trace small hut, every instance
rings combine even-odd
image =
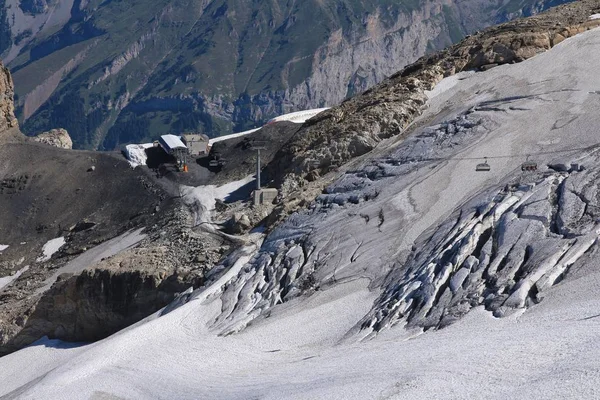
[[[193,156],[197,156],[208,155],[210,151],[209,138],[206,134],[192,133],[186,133],[181,136],[183,136],[183,141],[186,145],[189,150],[189,154]]]

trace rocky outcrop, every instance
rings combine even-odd
[[[114,247],[110,240],[102,239],[90,240],[99,233],[97,224],[84,220],[70,227],[65,244],[53,258],[41,263],[34,263],[11,283],[0,290],[0,355],[10,353],[45,336],[71,341],[95,341],[110,335],[142,319],[166,306],[180,293],[190,288],[196,288],[203,284],[205,275],[209,268],[218,261],[229,248],[228,242],[219,236],[198,234],[190,230],[191,216],[187,209],[176,206],[162,209],[148,230],[147,235],[137,247],[111,254],[108,249]],[[82,265],[83,270],[73,271],[74,265]],[[23,265],[12,266],[11,270],[18,271]],[[127,239],[122,236],[114,239],[120,242]],[[79,152],[61,152],[71,155]],[[3,266],[0,262],[0,278]]]
[[[559,7],[541,15],[500,25],[467,38],[456,45],[438,53],[422,58],[375,87],[309,120],[281,151],[267,169],[281,188],[283,195],[289,194],[306,184],[315,172],[327,172],[332,168],[372,150],[381,140],[403,134],[416,117],[420,115],[426,106],[427,96],[425,92],[431,90],[444,78],[466,70],[485,70],[501,64],[521,62],[551,48],[567,38],[600,25],[600,20],[589,20],[590,15],[600,11],[600,0],[589,0]]]
[[[14,90],[12,77],[8,69],[0,63],[0,133],[13,128],[18,128],[18,123],[14,113]]]
[[[35,141],[53,146],[60,148],[68,149],[72,149],[73,145],[71,138],[66,130],[58,128],[60,129],[54,129],[50,131],[42,133],[34,137]]]
[[[62,275],[55,285],[40,300],[27,318],[26,322],[16,335],[6,342],[0,350],[0,354],[13,351],[31,343],[44,336],[75,342],[90,342],[99,340],[140,320],[170,303],[178,292],[182,292],[191,287],[198,287],[201,281],[196,277],[183,277],[171,272],[146,271],[142,268],[125,269],[123,270],[99,269],[85,271],[79,276]]]

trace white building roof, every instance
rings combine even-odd
[[[178,136],[170,134],[160,136],[159,142],[164,149],[168,152],[178,149],[186,149],[187,147]]]

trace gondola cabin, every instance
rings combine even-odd
[[[521,170],[524,171],[536,171],[538,168],[537,163],[528,161],[528,162],[523,163],[521,166]]]
[[[479,172],[487,172],[491,170],[491,168],[489,164],[488,164],[486,160],[484,163],[480,163],[476,165],[476,171]]]

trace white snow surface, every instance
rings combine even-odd
[[[314,109],[295,112],[282,115],[274,118],[269,121],[267,124],[276,122],[287,121],[300,124],[305,122],[309,119],[324,111],[328,110],[330,108],[320,108],[318,109]],[[209,140],[209,144],[211,145],[218,142],[232,139],[244,136],[255,132],[261,129],[262,127],[241,132],[217,137]]]
[[[589,19],[591,20],[600,19],[600,14],[594,14],[590,16]]]
[[[313,109],[294,112],[282,115],[272,119],[267,123],[272,123],[276,122],[287,121],[295,123],[304,123],[309,119],[329,109],[330,108],[320,108],[316,109]]]
[[[360,174],[347,174],[322,196],[315,210],[295,214],[260,243],[245,246],[216,268],[205,286],[179,300],[178,305],[95,344],[71,348],[59,342],[44,341],[0,359],[0,397],[29,399],[46,398],[77,399],[120,398],[143,399],[407,399],[424,398],[447,399],[567,399],[600,398],[600,367],[600,269],[595,222],[582,221],[584,202],[596,197],[597,189],[586,177],[598,174],[596,149],[600,119],[600,30],[593,30],[567,40],[547,52],[520,64],[501,66],[452,83],[431,98],[429,107],[421,119],[437,127],[418,131],[391,155],[379,153],[355,168]],[[539,259],[558,261],[558,267],[572,266],[562,282],[546,264],[531,275],[550,273],[536,282],[543,291],[543,300],[496,319],[480,305],[444,329],[424,332],[391,325],[364,341],[360,321],[379,307],[386,294],[405,288],[389,286],[397,280],[439,289],[443,279],[452,278],[448,286],[459,292],[467,274],[423,264],[419,281],[411,280],[411,272],[401,269],[416,244],[449,243],[459,259],[466,256],[481,229],[496,224],[502,230],[497,247],[504,252],[504,242],[518,244],[522,237],[513,225],[529,223],[546,233],[542,225],[550,217],[558,219],[556,231],[532,251],[551,249]],[[574,173],[548,171],[549,179],[530,191],[526,185],[497,201],[485,219],[470,208],[472,202],[482,202],[487,190],[494,199],[494,188],[522,175],[519,166],[530,154],[542,168],[547,164],[579,159],[588,169]],[[184,188],[184,199],[198,205],[197,222],[211,222],[202,212],[213,208],[216,188]],[[436,239],[435,228],[459,210],[464,210],[453,229],[456,235]],[[557,189],[561,194],[560,215],[555,217],[547,199]],[[308,274],[320,285],[317,291],[303,293],[299,290]],[[489,155],[490,173],[475,173],[475,163]],[[563,258],[554,257],[555,243],[565,249]],[[414,160],[421,148],[425,161]],[[397,305],[411,310],[411,301]],[[379,322],[384,313],[373,316]],[[359,177],[363,188],[356,189]]]
[[[8,245],[0,245],[0,252],[1,252],[5,250],[10,246]]]
[[[221,186],[207,185],[195,187],[187,186],[181,186],[180,191],[185,203],[189,205],[195,212],[195,226],[211,222],[211,213],[215,207],[217,199],[224,200],[233,192],[256,179],[250,175],[238,181],[231,182]]]
[[[146,143],[142,144],[130,144],[125,147],[125,155],[132,168],[137,168],[135,167],[146,165],[147,161],[147,156],[145,150],[149,148],[153,147],[153,143]]]
[[[464,71],[446,78],[440,82],[430,91],[425,91],[425,95],[426,94],[430,100],[438,95],[447,91],[457,85],[461,80],[465,79],[470,75],[476,73],[473,71]]]
[[[125,250],[133,247],[147,236],[141,232],[146,228],[139,228],[136,230],[131,230],[96,246],[86,251],[61,267],[57,269],[55,273],[45,281],[45,285],[35,293],[42,293],[49,289],[56,280],[61,274],[68,273],[77,274],[105,258],[113,256]]]
[[[51,240],[46,243],[43,247],[41,256],[37,258],[36,262],[44,262],[50,260],[53,254],[54,254],[66,243],[64,237],[60,237]]]
[[[262,127],[261,128],[257,128],[245,131],[227,135],[225,135],[214,138],[209,139],[209,144],[211,145],[215,143],[240,137],[253,133],[261,129]]]
[[[0,277],[0,291],[8,286],[17,279],[25,272],[29,269],[29,266],[25,266],[25,267],[17,271],[12,275],[9,275],[4,277]]]

